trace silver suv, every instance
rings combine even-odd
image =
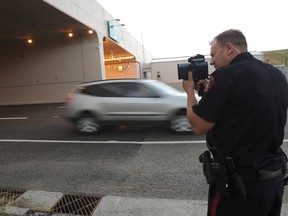
[[[138,79],[123,79],[119,80],[104,80],[85,83],[78,85],[68,96],[65,100],[66,110],[66,117],[74,122],[78,130],[83,133],[89,134],[98,132],[102,126],[106,125],[125,124],[133,123],[138,125],[145,124],[166,123],[174,131],[178,133],[184,133],[191,132],[191,128],[186,115],[186,108],[187,98],[186,94],[162,82],[156,80]]]

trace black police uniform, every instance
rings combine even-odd
[[[197,115],[206,120],[215,124],[211,131],[217,149],[225,156],[229,155],[233,157],[238,171],[242,177],[247,191],[247,199],[245,200],[234,194],[230,197],[221,196],[212,184],[209,190],[208,211],[208,216],[235,216],[239,215],[252,216],[273,216],[280,215],[284,187],[282,176],[279,172],[283,164],[283,152],[280,147],[282,144],[284,136],[284,129],[287,118],[288,94],[288,87],[286,78],[279,70],[274,67],[254,58],[250,53],[244,52],[235,57],[230,64],[217,70],[211,75],[209,83],[201,100],[198,105],[193,106],[193,110]],[[268,171],[268,177],[264,178],[259,178],[259,170]]]

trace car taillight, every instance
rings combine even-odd
[[[64,102],[67,103],[69,103],[75,100],[75,98],[69,97],[65,98],[64,97]]]
[[[64,98],[64,102],[67,103],[71,102],[75,100],[75,98],[73,94],[69,94],[68,96]]]

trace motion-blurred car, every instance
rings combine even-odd
[[[181,133],[191,132],[191,128],[186,115],[186,108],[187,98],[186,93],[180,91],[162,82],[156,80],[138,79],[121,79],[117,80],[102,80],[91,82],[83,83],[75,87],[75,88],[64,101],[66,106],[66,117],[76,124],[77,129],[83,133],[90,134],[98,132],[104,125],[120,125],[133,123],[139,125],[145,124],[166,123],[174,132]]]

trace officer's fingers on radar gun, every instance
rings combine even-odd
[[[208,82],[206,81],[208,80],[202,79],[198,81],[197,84],[196,89],[198,90],[202,87],[205,89],[207,85]]]
[[[204,85],[202,86],[206,87],[208,82],[206,81],[208,80],[202,79],[198,81],[197,84],[197,85],[201,86],[199,85]]]
[[[194,85],[193,76],[191,71],[189,71],[188,74],[188,80],[184,80],[182,81],[182,85],[184,89],[187,93],[194,90]]]

